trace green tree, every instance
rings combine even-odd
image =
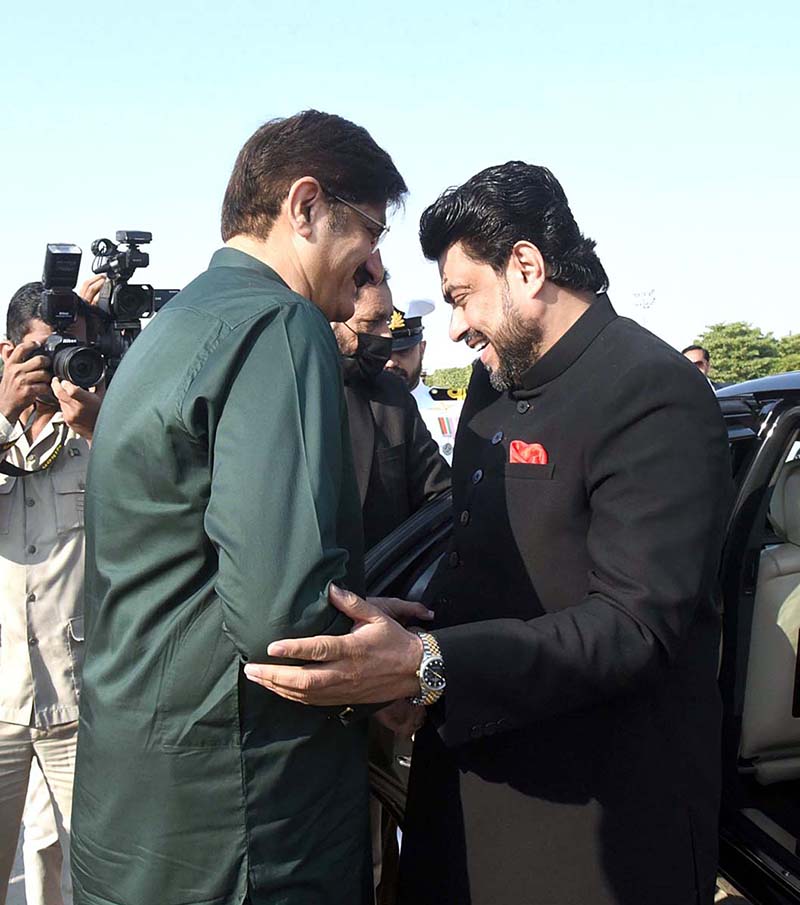
[[[472,369],[470,365],[460,368],[451,367],[438,369],[425,376],[424,381],[425,385],[431,387],[442,387],[456,389],[466,388],[468,386]]]
[[[791,371],[800,370],[800,334],[790,334],[781,338],[778,342],[778,348],[780,371]]]
[[[738,382],[764,376],[784,370],[779,353],[779,341],[770,333],[765,333],[744,321],[728,323],[720,323],[709,326],[697,339],[696,343],[708,349],[711,359],[711,379],[722,382]]]

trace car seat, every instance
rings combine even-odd
[[[744,701],[740,754],[749,761],[745,769],[755,773],[756,780],[764,785],[800,778],[800,670],[798,666],[798,641],[800,634],[800,460],[792,460],[784,464],[773,490],[768,518],[781,543],[766,547],[761,553],[754,607]]]

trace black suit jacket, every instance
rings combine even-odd
[[[525,374],[520,389],[502,394],[492,390],[484,367],[477,365],[459,426],[454,463],[454,534],[452,547],[433,579],[430,597],[447,672],[447,691],[415,745],[403,850],[402,902],[417,905],[540,905],[686,905],[713,898],[719,788],[719,705],[716,681],[719,620],[715,599],[716,577],[730,488],[726,435],[716,401],[702,376],[678,353],[628,319],[618,318],[606,297],[600,297],[559,342]],[[511,464],[511,441],[542,444],[547,464]]]
[[[384,371],[372,382],[361,379],[345,371],[345,391],[356,475],[361,501],[364,526],[365,549],[369,549],[428,501],[450,488],[450,469],[420,416],[414,399],[401,379]]]

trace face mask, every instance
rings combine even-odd
[[[391,356],[392,346],[392,338],[365,333],[356,333],[346,324],[357,337],[357,347],[355,353],[350,356],[343,356],[344,377],[349,380],[355,378],[372,383],[382,371],[385,365]]]

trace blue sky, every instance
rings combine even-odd
[[[786,0],[710,2],[524,2],[284,3],[242,1],[115,4],[45,2],[5,5],[0,15],[1,122],[0,165],[0,310],[20,283],[39,277],[47,241],[72,241],[84,248],[84,269],[88,274],[90,241],[123,227],[153,231],[150,268],[140,277],[159,286],[182,286],[204,267],[218,242],[219,205],[235,155],[246,137],[265,119],[312,107],[340,113],[364,125],[393,156],[412,191],[404,212],[396,215],[384,252],[398,305],[413,297],[432,297],[439,308],[428,318],[429,366],[464,363],[469,357],[448,341],[435,266],[421,259],[416,238],[419,213],[442,190],[488,165],[514,158],[548,165],[562,181],[582,230],[597,240],[616,306],[677,346],[690,342],[707,323],[743,319],[779,334],[798,331],[797,282],[800,137],[800,4]],[[655,304],[643,309],[636,299],[654,289]]]

